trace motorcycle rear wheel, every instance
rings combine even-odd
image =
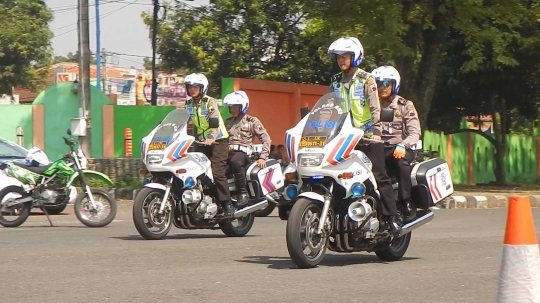
[[[0,224],[4,227],[17,227],[23,224],[28,218],[32,207],[32,203],[28,202],[20,204],[15,207],[13,207],[13,211],[18,211],[18,218],[12,221],[8,220],[4,217],[5,212],[1,212],[1,206],[0,209]],[[6,195],[10,193],[14,193],[22,196],[23,197],[28,196],[21,187],[17,186],[8,186],[0,190],[0,204]]]
[[[291,209],[287,222],[286,233],[286,242],[290,257],[297,267],[304,269],[317,267],[319,263],[323,260],[328,244],[328,239],[314,233],[318,225],[322,211],[322,205],[318,202],[303,198],[299,198]],[[305,249],[309,249],[312,253],[306,254]]]
[[[249,233],[253,225],[254,221],[254,214],[250,213],[243,217],[233,221],[219,222],[219,226],[222,231],[226,236],[231,237],[242,237]],[[236,221],[236,222],[240,223],[236,226],[232,223]]]
[[[173,222],[173,212],[166,209],[163,215],[158,214],[159,207],[166,191],[158,189],[144,187],[137,195],[134,201],[133,208],[133,221],[136,228],[139,233],[144,239],[151,240],[160,240],[164,238],[172,228]],[[157,231],[150,230],[157,227]],[[153,198],[150,201],[149,198]],[[156,200],[157,197],[160,200]]]

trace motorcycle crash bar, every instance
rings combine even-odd
[[[240,218],[245,216],[250,213],[260,210],[264,208],[268,205],[268,201],[265,199],[251,206],[243,208],[239,210],[234,213],[234,218]]]
[[[420,217],[414,221],[407,224],[402,227],[402,231],[399,236],[402,236],[423,225],[431,221],[434,217],[434,213],[430,210],[429,212],[421,217]]]

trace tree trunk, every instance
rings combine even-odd
[[[412,93],[415,98],[411,101],[415,102],[415,106],[418,111],[421,124],[423,128],[425,127],[435,89],[439,66],[442,60],[444,47],[450,28],[450,21],[451,17],[449,13],[437,13],[434,17],[433,23],[435,28],[431,30],[425,30],[423,35],[424,37],[424,44],[422,52],[422,58],[419,65]]]
[[[493,120],[493,127],[495,134],[495,159],[494,173],[496,180],[497,185],[506,185],[506,176],[504,166],[504,159],[508,149],[506,129],[506,99],[495,96],[492,99],[494,111]]]

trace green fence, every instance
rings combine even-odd
[[[536,137],[512,135],[508,135],[508,150],[505,156],[504,163],[506,175],[506,181],[510,183],[529,184],[533,184],[538,183],[536,149]],[[494,161],[495,147],[485,138],[476,134],[472,134],[472,153],[473,183],[487,183],[491,181],[495,181],[494,170]],[[451,135],[452,154],[451,152],[452,176],[454,184],[468,184],[468,178],[469,163],[468,138],[469,134],[465,133],[460,133]],[[439,152],[439,156],[443,159],[449,160],[447,148],[447,143],[448,137],[441,133],[426,131],[423,135],[423,150],[434,150]]]

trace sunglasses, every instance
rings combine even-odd
[[[383,86],[382,87],[386,88],[390,87],[392,83],[390,82],[392,81],[384,80],[386,81],[381,81],[377,80],[376,82],[378,87],[379,87]]]

